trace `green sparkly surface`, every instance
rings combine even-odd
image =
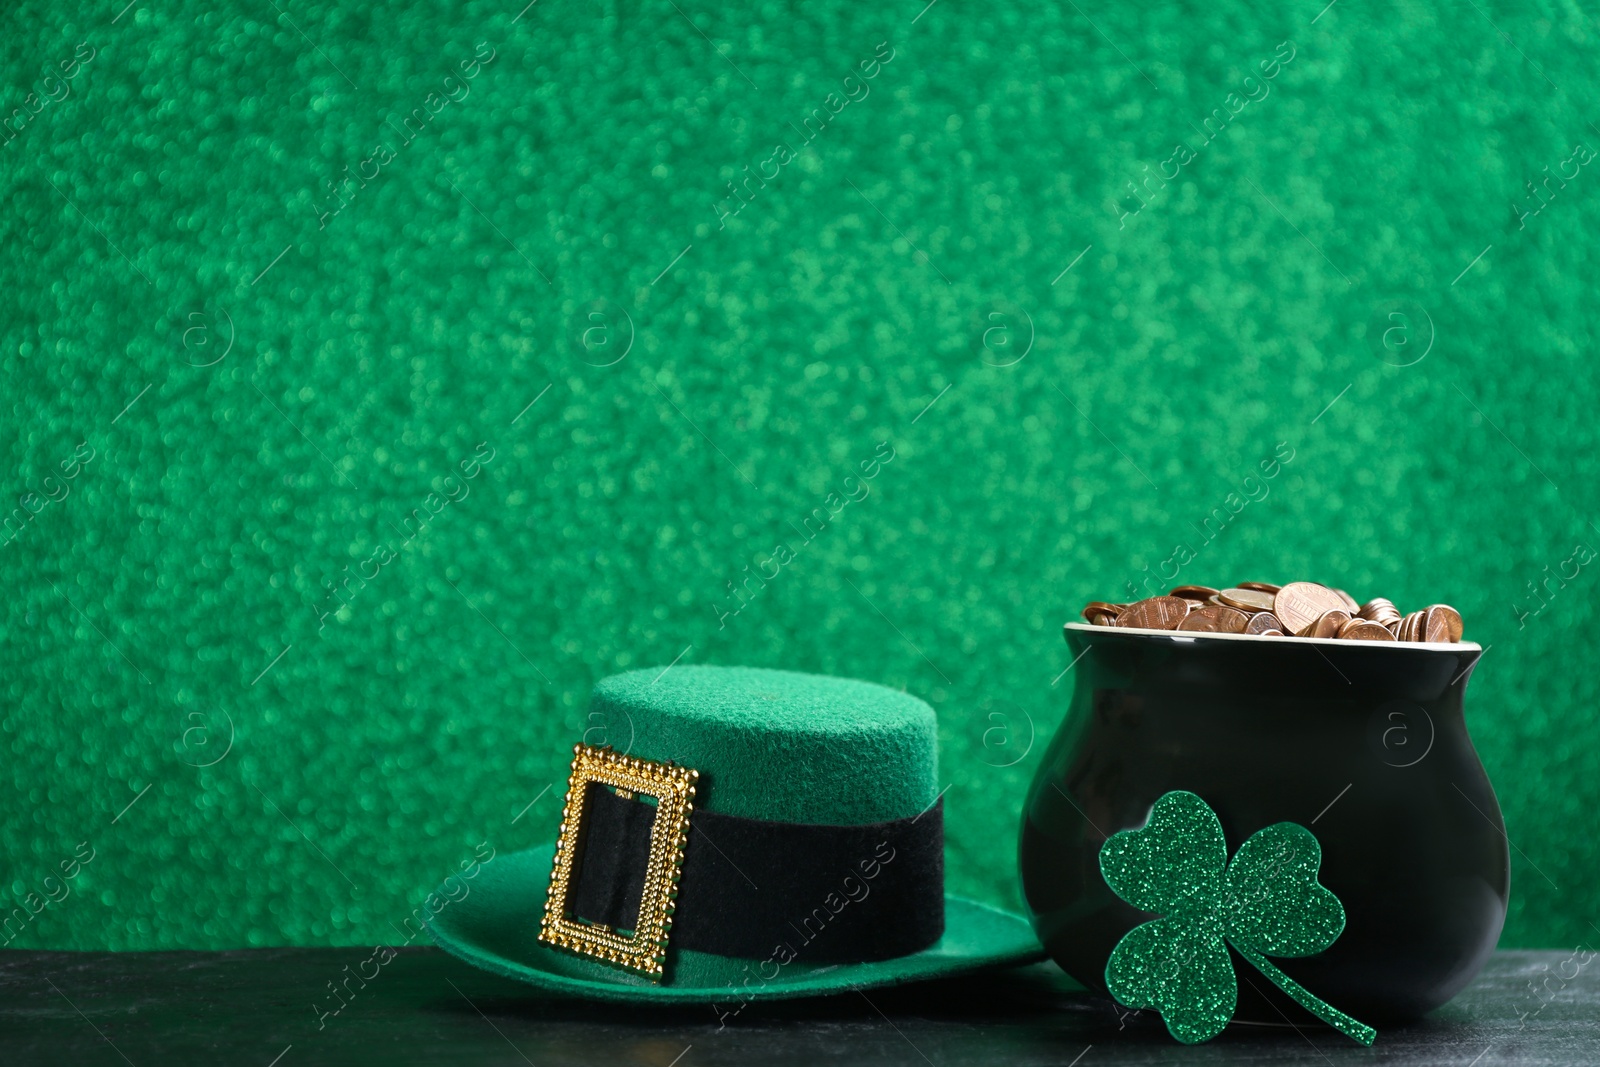
[[[601,676],[676,662],[782,667],[902,686],[938,710],[951,891],[1015,906],[1016,812],[1073,681],[1058,627],[1084,603],[1165,568],[1189,581],[1318,578],[1407,607],[1452,602],[1488,652],[1472,683],[1467,712],[1516,846],[1506,946],[1569,946],[1592,939],[1600,843],[1582,831],[1600,799],[1595,632],[1597,469],[1593,292],[1600,170],[1590,165],[1596,24],[1572,5],[957,5],[428,4],[379,10],[309,3],[16,3],[2,15],[0,371],[8,516],[0,567],[8,594],[0,645],[0,870],[18,946],[148,948],[390,941],[416,901],[485,842],[506,853],[552,837],[566,764]]]

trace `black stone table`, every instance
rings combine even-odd
[[[173,1067],[190,1064],[292,1067],[323,1064],[663,1067],[860,1063],[942,1067],[949,1065],[1271,1064],[1600,1065],[1600,970],[1586,953],[1500,952],[1470,989],[1421,1023],[1383,1031],[1372,1049],[1361,1048],[1325,1026],[1235,1025],[1206,1046],[1179,1046],[1150,1012],[1130,1016],[1105,999],[1082,994],[1052,963],[976,978],[746,1008],[721,1018],[710,1009],[640,1009],[556,999],[472,969],[433,949],[405,949],[380,969],[367,949],[278,949],[226,952],[109,953],[0,952],[0,1063]],[[377,974],[334,1016],[330,986],[358,970]]]

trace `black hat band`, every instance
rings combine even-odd
[[[671,947],[739,958],[765,959],[787,947],[793,958],[817,963],[852,963],[894,958],[920,951],[940,939],[944,929],[942,798],[918,816],[876,824],[836,826],[758,820],[697,809],[690,818],[670,936]],[[577,858],[563,911],[582,922],[627,932],[638,922],[657,805],[623,795],[599,781],[586,782]]]

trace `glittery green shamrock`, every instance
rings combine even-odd
[[[1265,957],[1305,957],[1327,949],[1345,928],[1345,911],[1336,896],[1316,880],[1321,860],[1320,846],[1308,828],[1289,822],[1276,823],[1253,834],[1229,863],[1224,833],[1216,814],[1201,797],[1186,791],[1171,791],[1157,800],[1145,827],[1113,834],[1102,846],[1099,863],[1106,882],[1119,897],[1135,907],[1161,916],[1129,930],[1112,952],[1104,972],[1110,993],[1127,1008],[1156,1008],[1177,1040],[1193,1044],[1215,1037],[1231,1019],[1236,1008],[1237,982],[1229,945],[1301,1005],[1358,1042],[1371,1046],[1377,1032],[1310,994]]]

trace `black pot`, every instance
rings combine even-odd
[[[1413,1019],[1445,1003],[1474,977],[1494,947],[1505,918],[1509,889],[1508,844],[1498,803],[1465,729],[1462,698],[1479,646],[1192,634],[1067,624],[1076,682],[1071,708],[1042,761],[1024,809],[1019,856],[1023,888],[1038,936],[1060,967],[1088,988],[1104,992],[1107,957],[1125,932],[1152,917],[1115,897],[1101,875],[1097,855],[1109,834],[1144,825],[1156,799],[1171,790],[1191,790],[1212,806],[1224,827],[1230,856],[1257,829],[1285,820],[1311,829],[1324,851],[1320,879],[1344,904],[1348,923],[1334,945],[1314,957],[1273,960],[1310,992],[1364,1022],[1378,1026]],[[1236,955],[1240,984],[1238,1018],[1276,1022],[1311,1018]]]

